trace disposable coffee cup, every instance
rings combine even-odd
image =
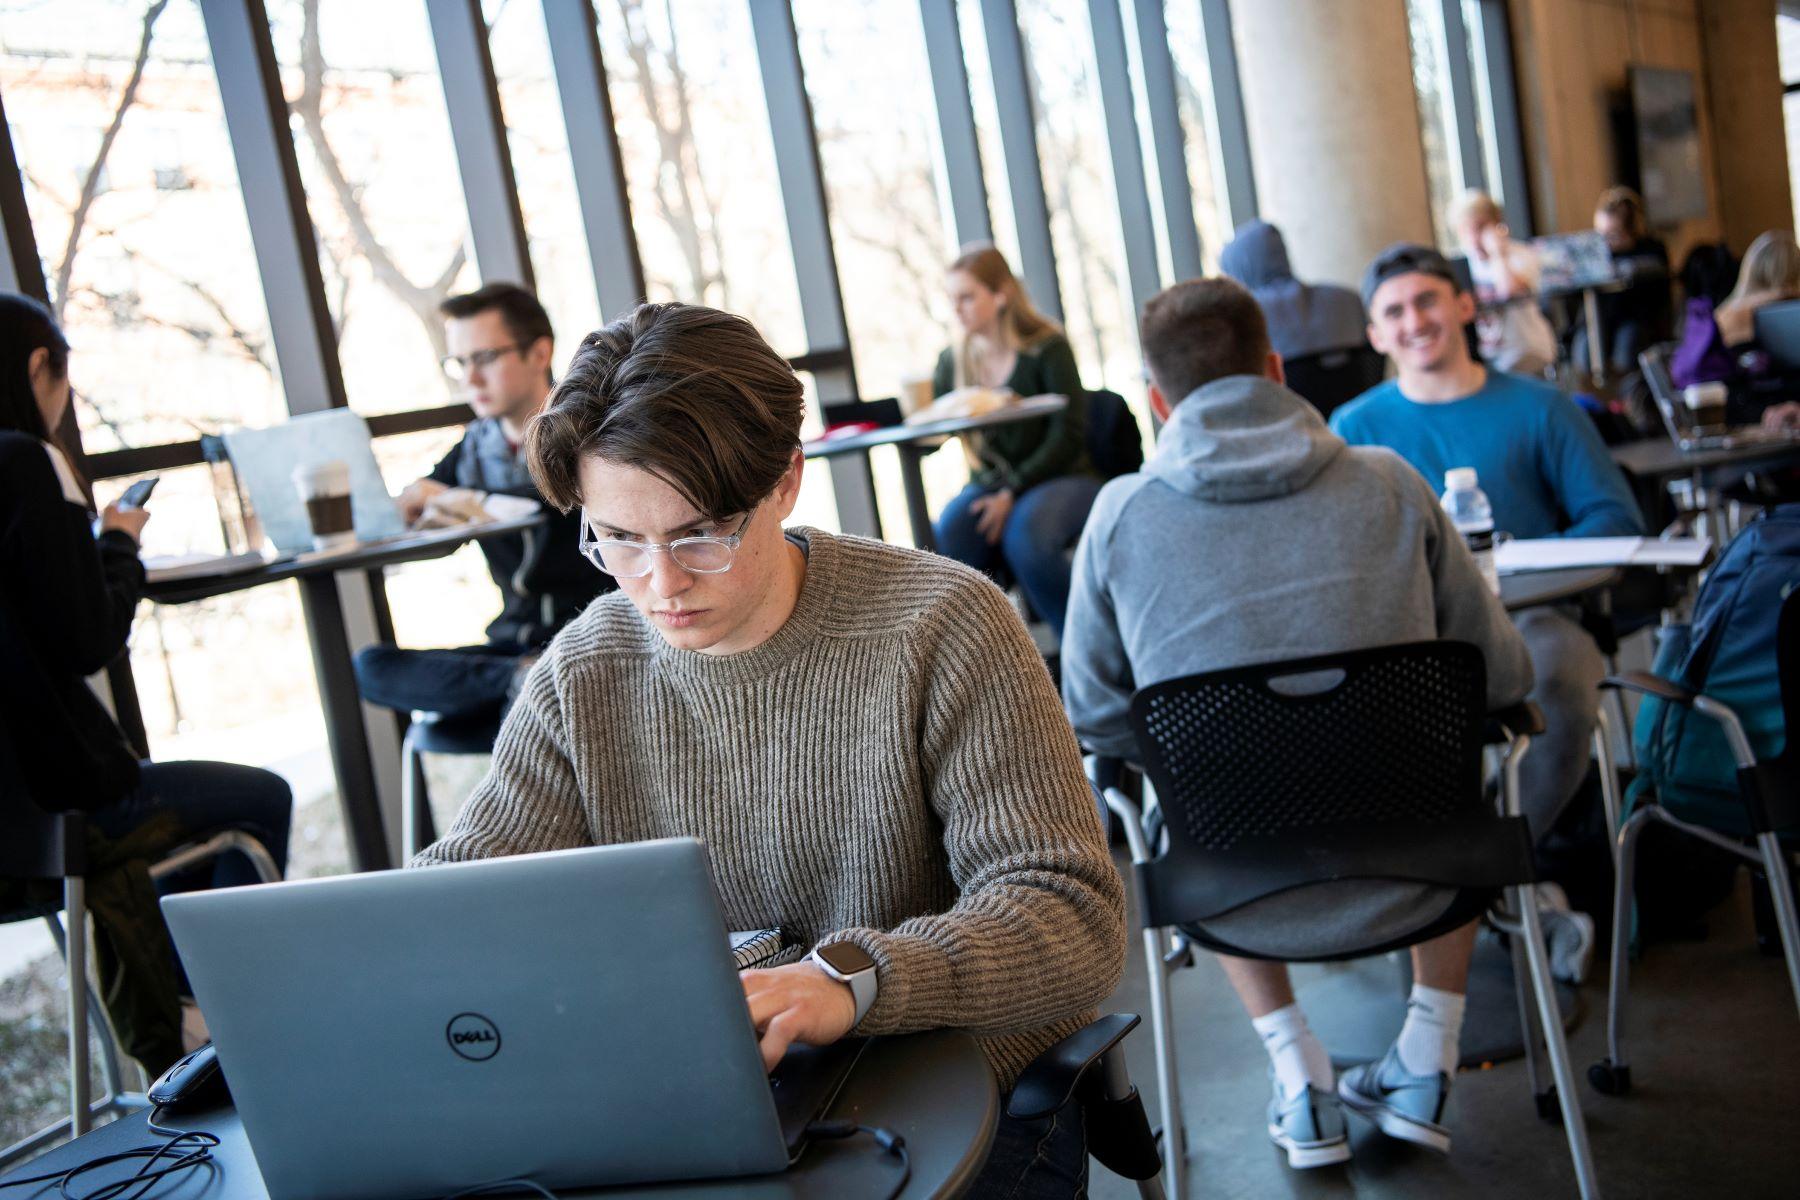
[[[912,376],[901,379],[900,392],[898,399],[902,417],[909,416],[928,407],[933,401],[934,382],[932,376]]]
[[[296,468],[292,474],[293,481],[305,505],[316,550],[330,550],[354,544],[356,540],[354,531],[349,466],[342,461],[332,460]]]
[[[1718,382],[1705,382],[1691,385],[1684,389],[1683,398],[1694,425],[1700,428],[1712,428],[1723,427],[1726,423],[1726,407],[1728,390],[1725,384]]]

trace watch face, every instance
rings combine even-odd
[[[821,946],[816,949],[816,954],[840,974],[849,975],[871,969],[875,966],[873,959],[859,946],[848,942],[839,942]]]

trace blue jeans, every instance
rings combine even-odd
[[[978,532],[972,502],[994,491],[973,482],[946,505],[934,526],[939,552],[992,575],[1003,565],[1020,586],[1032,608],[1061,638],[1067,612],[1072,566],[1070,553],[1078,539],[1102,482],[1087,475],[1066,475],[1047,480],[1017,497],[998,544],[991,544]]]
[[[966,1194],[972,1200],[1063,1200],[1086,1195],[1088,1160],[1083,1117],[1078,1103],[1072,1102],[1051,1117],[1028,1121],[1002,1116],[986,1163]]]
[[[284,778],[271,772],[237,764],[195,761],[142,763],[140,785],[124,798],[89,814],[89,819],[103,835],[117,840],[159,814],[173,814],[185,840],[195,840],[228,829],[241,830],[258,839],[284,873],[287,864],[293,795]],[[201,867],[156,881],[159,895],[255,883],[260,881],[248,859],[232,851]],[[177,961],[178,986],[183,994],[190,994],[186,978]]]
[[[498,716],[505,704],[520,657],[518,650],[485,645],[448,649],[405,649],[380,643],[363,648],[354,659],[355,672],[361,694],[371,703],[405,712],[426,711],[451,719]]]

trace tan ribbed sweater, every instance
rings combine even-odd
[[[976,1033],[1005,1089],[1041,1050],[1082,1025],[1120,979],[1125,946],[1123,884],[1110,859],[1073,736],[1048,675],[1006,598],[982,576],[945,558],[852,537],[796,528],[809,556],[796,610],[768,642],[738,655],[712,656],[671,648],[619,592],[603,596],[557,637],[531,674],[496,743],[493,766],[443,839],[420,854],[414,865],[685,835],[706,842],[729,928],[787,927],[812,943],[827,936],[860,944],[878,963],[878,1000],[856,1030],[871,1035],[956,1026]]]

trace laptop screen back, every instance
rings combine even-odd
[[[551,1188],[781,1171],[787,1156],[701,843],[676,839],[168,897],[163,908],[209,1025],[248,1138],[273,1200],[353,1196],[375,1200],[444,1195],[477,1184],[524,1176]]]

